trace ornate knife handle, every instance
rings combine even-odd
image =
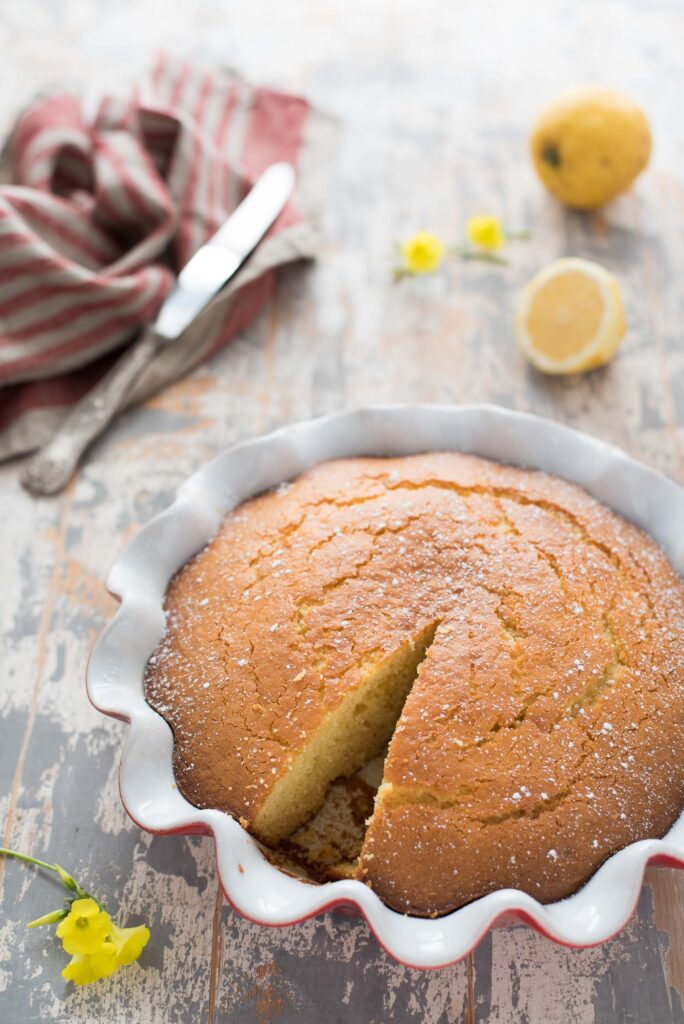
[[[75,406],[50,442],[41,449],[23,467],[20,476],[21,483],[34,495],[49,495],[61,491],[70,480],[85,449],[102,431],[119,411],[122,399],[165,341],[161,336],[147,331],[115,364],[94,388]]]

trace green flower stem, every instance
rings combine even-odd
[[[57,866],[46,862],[25,854],[5,848],[0,847],[0,855],[16,858],[17,859],[57,873],[58,873]]]
[[[65,888],[80,898],[88,897],[89,895],[76,881],[75,879],[58,864],[52,864],[26,854],[0,847],[0,855],[12,857],[29,864],[54,872],[59,878]]]
[[[470,248],[460,246],[456,246],[449,249],[450,254],[465,260],[478,260],[504,266],[508,266],[509,262],[506,258],[493,252],[484,249]]]
[[[49,913],[29,923],[27,927],[31,928],[56,922],[67,916],[75,899],[80,898],[92,898],[59,864],[52,864],[26,854],[0,847],[0,856],[7,856],[55,873],[59,878],[62,884],[72,895],[65,897],[65,908],[59,909]],[[99,900],[95,900],[102,911],[106,909]]]
[[[504,266],[508,266],[509,262],[506,258],[489,251],[465,250],[460,253],[460,258],[467,260],[480,260],[494,264]]]

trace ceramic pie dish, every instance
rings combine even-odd
[[[649,533],[664,550],[675,569],[684,576],[684,489],[616,449],[568,428],[540,418],[488,406],[411,406],[372,407],[295,425],[229,449],[187,480],[169,508],[152,520],[125,549],[109,573],[107,587],[122,603],[95,646],[88,670],[88,694],[93,704],[103,713],[131,723],[120,765],[120,794],[129,816],[142,828],[157,835],[203,833],[214,836],[220,879],[228,900],[244,916],[266,926],[290,925],[335,906],[353,907],[364,916],[384,948],[399,961],[416,968],[440,968],[467,955],[491,926],[513,918],[525,921],[556,942],[579,947],[598,944],[622,929],[634,910],[647,864],[684,866],[684,814],[663,838],[633,843],[608,859],[581,890],[565,900],[545,905],[517,889],[498,890],[436,920],[399,914],[385,906],[371,889],[355,879],[314,884],[282,872],[267,860],[256,841],[226,812],[194,808],[177,790],[172,765],[173,737],[169,725],[144,701],[143,684],[144,667],[165,631],[163,600],[168,582],[175,572],[213,537],[224,515],[243,500],[292,478],[321,461],[356,455],[395,456],[452,449],[554,474],[583,486],[590,494]]]

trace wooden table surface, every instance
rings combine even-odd
[[[59,977],[65,959],[55,940],[24,925],[54,903],[54,886],[15,863],[0,864],[0,1018],[4,1022],[259,1022],[542,1024],[684,1021],[684,873],[650,870],[635,918],[621,935],[599,948],[568,951],[523,927],[495,930],[466,961],[440,972],[422,973],[397,965],[378,948],[365,923],[331,914],[285,930],[267,930],[243,921],[226,906],[218,886],[211,840],[202,838],[151,838],[129,822],[119,802],[115,774],[125,726],[98,716],[84,696],[87,651],[114,607],[101,582],[117,549],[171,499],[183,478],[224,446],[291,421],[377,401],[491,402],[537,412],[591,432],[683,482],[684,408],[684,225],[683,6],[666,0],[527,0],[523,2],[375,0],[243,0],[187,3],[24,0],[4,3],[0,15],[0,113],[4,129],[19,106],[45,82],[72,80],[111,90],[143,71],[159,45],[199,61],[227,62],[255,79],[303,91],[343,120],[328,202],[325,247],[317,266],[284,271],[275,299],[254,325],[214,361],[122,419],[94,449],[65,495],[36,502],[20,490],[15,464],[0,468],[2,682],[0,686],[0,825],[3,843],[64,863],[110,905],[151,924],[151,940],[139,963],[92,987],[75,990]],[[525,136],[539,105],[562,88],[586,81],[614,84],[632,94],[648,111],[655,137],[654,161],[633,192],[591,218],[564,212],[543,193],[529,167]],[[564,253],[596,258],[619,275],[627,306],[630,333],[614,364],[577,380],[544,380],[528,368],[513,346],[512,311],[516,290],[535,269]],[[490,209],[534,237],[511,248],[510,268],[460,263],[431,279],[392,284],[391,244],[412,231],[428,227],[457,242],[467,216]]]

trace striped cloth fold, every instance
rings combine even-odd
[[[3,177],[12,183],[0,185],[0,459],[32,450],[49,438],[74,403],[99,379],[124,347],[152,320],[183,264],[215,231],[270,162],[287,159],[297,170],[296,193],[241,273],[208,306],[177,343],[160,351],[125,401],[132,405],[184,374],[219,349],[248,324],[271,295],[277,265],[316,255],[328,157],[336,128],[332,121],[298,97],[250,85],[230,70],[204,71],[161,55],[151,75],[125,100],[106,97],[89,121],[79,97],[58,93],[36,100],[20,117],[5,148]]]

